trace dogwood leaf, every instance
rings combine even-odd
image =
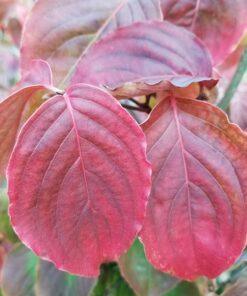
[[[103,35],[121,26],[128,25],[136,21],[152,19],[162,19],[162,17],[159,0],[110,0],[106,1],[98,0],[79,0],[57,0],[53,1],[47,0],[40,0],[34,5],[24,29],[21,50],[21,64],[22,72],[25,73],[29,60],[34,59],[43,59],[49,62],[53,71],[55,84],[60,83],[63,79],[74,66],[82,54],[87,48],[91,42],[95,41]]]
[[[63,95],[55,96],[44,103],[25,125],[20,134],[9,164],[8,171],[10,206],[9,210],[13,227],[22,241],[41,257],[53,261],[58,268],[74,274],[89,276],[98,276],[100,263],[115,260],[130,246],[142,226],[150,184],[150,166],[146,159],[145,148],[145,138],[143,132],[131,117],[111,95],[97,88],[85,85],[74,85]]]
[[[43,100],[41,99],[46,92],[50,92],[48,86],[40,85],[36,85],[23,88],[16,92],[11,95],[0,103],[0,175],[3,176],[4,175],[6,166],[20,128],[30,115],[39,107]]]
[[[245,246],[246,236],[246,213],[247,171],[246,167],[247,155],[247,135],[240,130],[236,125],[230,124],[225,114],[218,108],[208,103],[193,100],[168,97],[161,102],[153,111],[148,119],[143,125],[148,144],[148,158],[152,164],[152,189],[147,210],[147,214],[141,236],[143,242],[145,246],[147,257],[152,264],[161,271],[165,271],[182,278],[191,280],[202,275],[213,278],[229,267],[237,258]]]
[[[161,0],[161,4],[165,20],[170,21],[178,25],[186,28],[194,32],[198,37],[202,39],[211,52],[214,64],[218,64],[223,61],[234,48],[245,31],[247,24],[246,20],[247,6],[245,0],[238,0],[234,1],[230,0],[221,0],[217,1],[209,0],[183,0],[179,1],[171,0]]]
[[[212,67],[210,58],[206,49],[197,37],[187,30],[178,27],[168,22],[164,22],[152,21],[153,22],[137,23],[127,27],[121,28],[110,34],[92,46],[78,64],[72,80],[72,84],[80,82],[103,86],[113,91],[115,96],[125,97],[143,94],[143,92],[152,92],[156,89],[164,88],[161,82],[171,82],[173,85],[183,87],[187,86],[193,82],[208,80],[212,78]],[[181,47],[181,39],[183,43]]]

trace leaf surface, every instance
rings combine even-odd
[[[138,295],[143,296],[159,296],[164,295],[167,291],[175,286],[179,281],[179,280],[167,274],[158,271],[153,268],[151,264],[147,260],[142,245],[139,240],[136,240],[128,252],[121,256],[119,262],[120,269],[122,274],[129,284]]]
[[[4,263],[1,273],[1,287],[3,291],[5,296],[35,296],[35,289],[34,289],[36,277],[36,268],[38,263],[38,259],[35,255],[22,245],[18,244],[7,256]]]
[[[101,270],[101,272],[96,285],[92,292],[91,292],[90,296],[103,296],[101,295],[108,296],[136,296],[136,295],[123,278],[116,263],[109,263],[111,264],[106,264],[102,265]]]
[[[147,210],[147,214],[141,234],[141,238],[144,243],[148,260],[158,269],[172,274],[182,278],[191,280],[202,275],[213,278],[229,267],[237,258],[245,246],[246,236],[247,154],[247,135],[240,130],[236,125],[230,124],[225,114],[219,109],[208,103],[193,100],[170,97],[165,99],[154,109],[149,118],[143,125],[148,144],[148,158],[152,165],[152,189]]]
[[[11,95],[0,103],[0,174],[2,177],[5,173],[5,170],[8,160],[16,139],[19,129],[36,108],[42,103],[42,97],[45,93],[49,91],[48,86],[38,85],[23,88],[16,92]]]
[[[158,0],[109,0],[105,1],[99,0],[79,0],[81,1],[73,0],[40,0],[34,5],[24,29],[21,52],[21,62],[22,72],[25,73],[28,63],[31,59],[43,59],[49,62],[53,71],[55,84],[60,83],[77,62],[80,57],[92,41],[96,40],[102,36],[118,27],[131,24],[136,21],[152,19],[162,19],[161,14],[160,5]]]
[[[230,0],[220,0],[216,1],[212,0],[182,0],[178,1],[174,0],[161,0],[162,11],[164,15],[164,19],[193,31],[197,36],[203,40],[205,44],[209,49],[215,65],[223,61],[234,48],[243,34],[247,24],[246,20],[247,6],[245,0],[238,0],[234,1]]]
[[[37,275],[38,279],[36,283],[36,295],[45,296],[56,296],[54,295],[65,296],[69,295],[78,296],[88,296],[95,282],[95,279],[87,278],[77,277],[61,271],[57,270],[52,263],[46,261],[40,260],[38,267]]]
[[[72,83],[78,83],[80,82],[103,86],[113,90],[115,96],[125,97],[132,96],[146,92],[154,92],[155,86],[163,88],[165,87],[159,84],[164,81],[168,81],[177,86],[184,87],[194,82],[212,79],[212,69],[210,57],[206,49],[200,41],[192,33],[167,22],[151,21],[153,22],[137,23],[127,27],[121,28],[102,39],[90,48],[77,66],[77,70],[72,78]]]
[[[75,85],[68,90],[64,96],[59,95],[50,99],[35,113],[22,130],[11,158],[8,170],[10,205],[10,213],[12,224],[22,241],[41,257],[54,262],[58,268],[74,274],[89,276],[98,276],[100,263],[115,260],[129,247],[142,226],[150,185],[150,166],[147,161],[145,151],[146,144],[143,132],[131,117],[111,95],[97,88],[85,85]]]

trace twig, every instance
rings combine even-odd
[[[246,47],[242,55],[240,60],[236,71],[226,91],[224,96],[220,102],[218,103],[218,107],[222,109],[222,110],[226,110],[238,87],[247,69],[247,47]]]

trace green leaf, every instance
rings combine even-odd
[[[202,296],[200,293],[199,289],[195,283],[183,281],[184,282],[179,283],[176,287],[167,293],[162,296]]]
[[[122,274],[129,284],[138,295],[143,296],[159,296],[174,287],[179,281],[179,280],[167,274],[158,271],[154,269],[150,263],[146,259],[143,247],[139,240],[136,240],[132,246],[126,254],[122,255],[119,261],[120,270]]]
[[[131,289],[121,276],[119,269],[116,263],[109,263],[111,264],[106,264],[102,265],[101,269],[101,273],[98,280],[97,284],[94,289],[90,296],[135,296],[134,292]]]
[[[36,279],[36,267],[39,259],[31,252],[24,246],[18,244],[6,257],[2,269],[2,275],[1,273],[2,283],[1,281],[3,294],[6,296],[34,296],[35,294],[34,287]]]
[[[6,187],[0,187],[0,233],[2,233],[10,242],[14,242],[14,243],[19,241],[15,233],[14,232],[12,227],[10,221],[8,213],[8,199],[6,191]]]
[[[64,296],[87,296],[95,283],[95,279],[91,278],[85,278],[72,275],[68,274],[68,273],[57,270],[53,264],[49,262],[41,260],[39,264],[38,273],[38,280],[36,286],[36,290],[37,296],[57,296],[55,295]]]

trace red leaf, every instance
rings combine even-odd
[[[12,149],[14,145],[18,131],[27,118],[32,114],[35,109],[37,109],[42,102],[42,97],[45,93],[49,91],[48,86],[38,85],[27,87],[14,93],[0,103],[0,177],[2,177]]]
[[[244,248],[246,239],[247,153],[247,136],[235,125],[229,123],[225,114],[219,109],[208,103],[185,99],[176,99],[171,97],[164,100],[155,108],[150,117],[143,125],[148,143],[148,158],[151,162],[153,171],[152,182],[152,189],[147,211],[147,215],[141,235],[142,240],[145,246],[148,259],[159,270],[169,272],[179,277],[191,280],[202,275],[213,278],[229,267],[236,259]]]
[[[72,78],[72,83],[82,82],[97,85],[102,85],[115,90],[114,94],[120,96],[131,96],[139,94],[143,92],[143,88],[149,92],[154,92],[154,85],[166,80],[177,86],[186,86],[193,82],[201,81],[210,79],[212,75],[212,68],[210,58],[207,51],[200,41],[191,33],[170,23],[153,21],[148,23],[139,23],[123,28],[119,29],[101,40],[93,46],[82,59],[78,65],[77,70]],[[133,85],[134,82],[138,82],[138,86]],[[164,86],[157,85],[163,89]]]
[[[246,17],[247,9],[246,0],[220,0],[216,1],[200,0],[182,0],[178,1],[172,0],[161,0],[162,9],[164,15],[164,19],[191,30],[200,38],[201,38],[209,49],[212,55],[215,64],[218,64],[224,60],[237,44],[243,33],[246,28]]]
[[[101,90],[91,86],[83,85],[77,85],[70,88],[64,96],[55,96],[42,105],[27,123],[21,133],[11,158],[8,170],[10,205],[10,212],[12,223],[21,240],[40,256],[54,262],[58,268],[76,274],[88,276],[97,276],[99,272],[99,265],[103,262],[117,259],[120,254],[129,247],[142,226],[148,194],[150,187],[150,166],[146,160],[145,149],[145,138],[141,130],[135,122],[113,97]]]
[[[25,72],[20,83],[22,85],[29,85],[40,84],[53,86],[53,78],[51,69],[49,65],[46,61],[39,59],[35,59],[37,60],[31,60],[28,65],[29,70]]]
[[[53,72],[56,84],[62,81],[69,71],[73,71],[73,68],[78,61],[80,57],[90,44],[108,32],[113,30],[118,27],[131,24],[136,21],[151,19],[162,19],[159,0],[106,0],[108,1],[96,0],[91,1],[85,0],[42,0],[38,0],[34,6],[31,12],[23,33],[21,61],[22,72],[25,73],[28,69],[27,64],[32,59],[43,59],[49,62]]]

